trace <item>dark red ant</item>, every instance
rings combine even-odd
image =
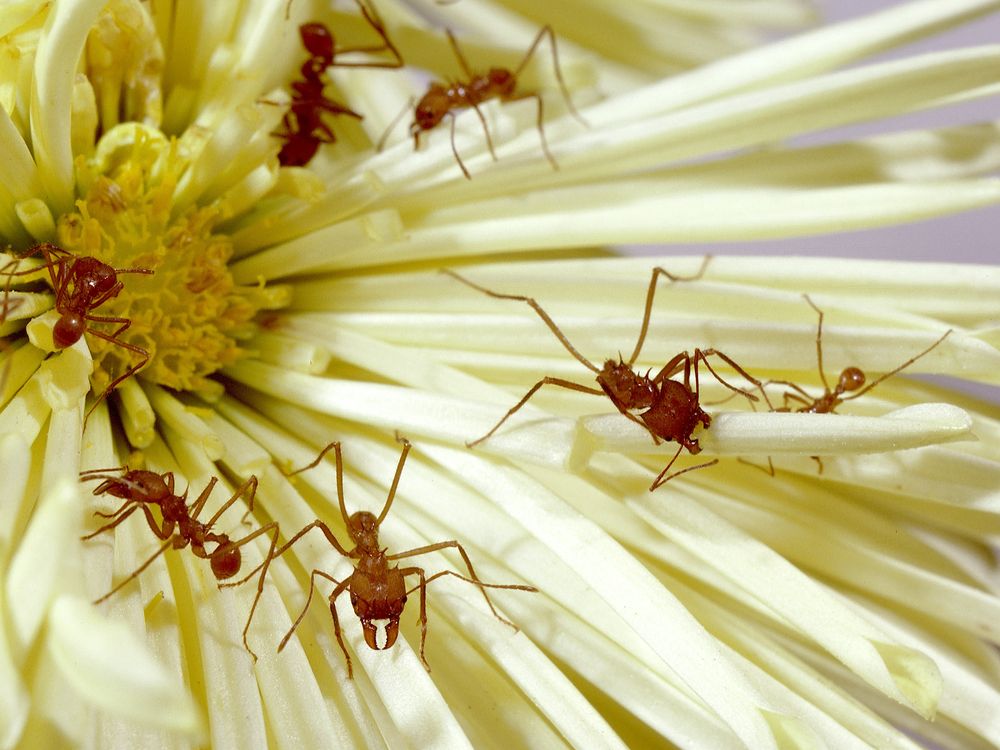
[[[824,414],[836,412],[836,408],[845,401],[856,399],[865,394],[883,382],[911,365],[934,349],[952,333],[951,328],[926,349],[910,358],[894,369],[881,375],[866,385],[867,377],[861,369],[855,366],[849,366],[843,369],[835,386],[831,388],[825,373],[823,363],[822,338],[824,313],[811,299],[807,293],[802,296],[818,316],[816,342],[817,368],[824,390],[823,394],[814,398],[799,385],[787,380],[767,380],[765,385],[776,384],[791,388],[782,394],[783,406],[774,408],[765,392],[765,398],[771,411]],[[769,456],[767,469],[746,461],[743,462],[766,471],[774,477],[775,471]],[[820,474],[823,470],[823,464],[819,456],[810,456],[818,464]],[[797,409],[789,405],[790,401],[800,404]]]
[[[547,376],[538,382],[482,437],[467,443],[468,448],[474,447],[491,436],[544,385],[552,385],[592,395],[606,395],[622,415],[648,430],[655,443],[675,441],[679,443],[677,451],[653,482],[650,492],[680,474],[717,464],[717,459],[667,475],[683,448],[693,455],[701,451],[698,440],[691,435],[698,425],[708,428],[712,419],[700,406],[699,363],[704,364],[719,383],[753,402],[757,400],[755,396],[728,383],[714,370],[708,360],[709,356],[717,356],[763,392],[763,385],[728,356],[714,349],[695,349],[693,354],[684,351],[671,358],[655,376],[643,375],[632,369],[646,338],[658,278],[662,275],[672,281],[694,281],[704,274],[710,255],[695,275],[689,277],[677,276],[659,267],[653,268],[646,298],[644,316],[637,342],[629,359],[607,359],[600,369],[574,347],[550,317],[532,297],[497,293],[476,284],[449,270],[442,272],[491,297],[525,302],[534,310],[572,356],[596,374],[598,389],[566,380]],[[670,379],[683,370],[683,382]],[[689,382],[692,368],[694,372],[694,389]],[[638,409],[646,410],[636,415],[631,412]]]
[[[362,116],[344,105],[324,96],[324,83],[321,76],[328,67],[401,68],[404,63],[397,49],[391,41],[374,8],[369,9],[361,0],[355,0],[364,18],[382,39],[382,44],[373,46],[361,46],[336,49],[333,35],[326,26],[318,21],[301,25],[299,30],[303,46],[310,55],[300,69],[302,80],[292,82],[292,100],[283,119],[284,131],[276,135],[285,141],[279,153],[279,163],[284,166],[304,166],[313,158],[321,144],[336,142],[335,134],[322,119],[323,113],[348,116],[360,120]],[[395,57],[395,61],[373,62],[346,62],[336,59],[338,55],[357,52],[374,53],[388,51]]]
[[[467,80],[447,84],[433,83],[416,105],[409,131],[414,140],[414,147],[419,148],[420,133],[436,128],[446,116],[451,117],[451,148],[465,178],[472,179],[455,146],[455,109],[472,108],[476,113],[482,125],[487,145],[493,160],[497,159],[488,126],[479,106],[494,97],[503,102],[509,102],[533,98],[537,103],[537,125],[544,154],[555,170],[558,166],[548,147],[543,128],[543,99],[538,92],[517,92],[518,78],[534,54],[543,38],[547,35],[551,43],[554,70],[560,89],[570,111],[581,123],[586,124],[574,107],[560,69],[555,35],[551,26],[545,25],[540,30],[523,58],[515,70],[495,67],[481,75],[473,74],[452,32],[446,29],[447,38]],[[388,134],[388,130],[379,144],[380,148]]]
[[[96,479],[105,480],[92,491],[94,495],[108,494],[126,500],[119,508],[110,514],[98,512],[94,515],[113,520],[81,539],[88,540],[119,525],[137,510],[142,511],[152,532],[164,542],[155,553],[115,587],[93,603],[98,604],[111,596],[135,578],[170,547],[181,549],[189,545],[194,555],[210,561],[212,571],[217,580],[224,580],[238,574],[242,563],[240,547],[273,529],[270,552],[276,547],[279,526],[274,521],[237,540],[231,540],[227,534],[216,534],[210,530],[224,512],[241,496],[246,495],[248,508],[244,518],[252,512],[258,481],[252,474],[206,523],[199,521],[198,517],[218,480],[214,476],[189,509],[187,502],[187,490],[180,496],[175,494],[173,472],[160,473],[144,470],[131,470],[124,466],[110,469],[97,469],[81,472],[80,476],[85,481]],[[163,522],[159,524],[150,509],[151,505],[159,506]],[[211,552],[206,551],[205,544],[216,545]],[[107,473],[122,471],[120,476]]]
[[[316,575],[332,582],[336,586],[328,597],[336,638],[344,654],[349,679],[353,677],[351,659],[344,642],[335,602],[345,590],[349,592],[352,606],[361,623],[367,645],[374,650],[384,650],[392,647],[398,637],[399,621],[409,594],[416,590],[420,591],[420,610],[419,621],[421,626],[420,659],[429,673],[430,667],[425,657],[425,643],[427,631],[426,586],[436,579],[450,575],[479,587],[493,615],[502,622],[517,630],[516,626],[497,612],[486,592],[485,588],[508,589],[536,592],[534,587],[523,585],[484,584],[477,576],[468,554],[457,540],[444,541],[390,555],[380,545],[378,534],[380,525],[390,510],[410,447],[409,441],[396,435],[403,447],[392,483],[384,506],[378,516],[363,510],[348,515],[344,498],[341,444],[334,441],[324,448],[313,462],[286,475],[291,476],[315,467],[331,448],[335,450],[337,491],[341,515],[354,545],[351,549],[345,548],[326,524],[318,519],[304,527],[244,579],[226,586],[241,585],[259,570],[261,583],[271,561],[284,553],[313,528],[319,528],[333,548],[345,557],[356,561],[353,573],[341,582],[317,568],[312,571],[306,604],[289,630],[282,639],[277,650],[281,652],[306,614],[314,592]],[[462,557],[469,573],[468,577],[452,571],[441,571],[427,578],[423,568],[390,566],[392,562],[448,548],[456,548]],[[378,646],[376,620],[387,620],[384,645]],[[414,575],[420,579],[417,585],[407,588],[405,578]],[[244,632],[248,629],[257,605],[255,598]],[[258,600],[262,586],[258,584]]]
[[[142,360],[112,381],[95,401],[87,414],[87,418],[96,407],[117,385],[143,368],[151,358],[147,350],[123,341],[120,337],[131,325],[131,319],[121,317],[92,315],[93,311],[118,295],[124,286],[117,275],[131,273],[150,275],[154,273],[150,268],[115,268],[93,257],[77,256],[51,243],[40,243],[29,250],[27,254],[0,269],[0,274],[8,277],[5,296],[9,294],[9,286],[13,277],[35,273],[38,267],[22,271],[7,271],[9,267],[17,264],[19,260],[39,254],[43,255],[45,262],[40,268],[47,268],[55,295],[55,309],[61,315],[52,330],[54,347],[63,349],[76,343],[86,332],[141,356]],[[106,323],[121,324],[113,331],[107,334],[92,327],[90,323]]]

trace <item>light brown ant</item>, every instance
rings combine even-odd
[[[75,255],[53,244],[45,242],[34,246],[23,256],[7,264],[0,272],[8,277],[5,298],[9,295],[9,287],[13,277],[36,273],[38,268],[21,271],[8,270],[22,259],[41,254],[46,261],[40,268],[47,268],[55,295],[55,310],[61,315],[52,332],[55,349],[63,349],[74,345],[86,332],[141,356],[142,360],[113,380],[98,397],[87,413],[88,418],[99,403],[120,383],[143,368],[151,358],[147,350],[124,341],[120,337],[131,325],[131,320],[123,317],[93,315],[93,311],[119,294],[124,285],[117,275],[131,273],[153,275],[151,268],[115,268],[93,257]],[[107,333],[93,328],[92,323],[120,324],[113,332]]]
[[[252,474],[206,523],[197,519],[218,480],[214,476],[192,505],[188,507],[186,489],[183,495],[175,494],[173,472],[160,473],[144,470],[130,470],[125,466],[110,469],[97,469],[81,472],[82,481],[99,479],[104,481],[93,490],[94,495],[108,494],[126,501],[111,514],[95,511],[95,515],[113,520],[81,539],[87,540],[116,527],[138,510],[142,511],[151,530],[164,544],[126,578],[95,602],[97,604],[107,599],[135,578],[169,548],[180,549],[189,546],[196,557],[209,560],[213,574],[220,581],[230,578],[239,572],[242,562],[240,547],[273,529],[270,552],[277,544],[278,524],[271,522],[239,539],[233,540],[225,533],[214,533],[211,529],[224,512],[241,496],[246,496],[248,508],[244,518],[252,512],[258,481]],[[150,509],[152,505],[159,506],[163,522],[157,522]],[[215,544],[211,552],[206,550],[205,544]],[[121,471],[121,475],[109,474]]]
[[[767,380],[764,385],[776,384],[790,388],[782,394],[783,406],[775,408],[765,394],[765,398],[771,411],[824,414],[836,412],[837,407],[846,401],[858,398],[917,361],[938,346],[952,333],[951,328],[924,350],[910,358],[894,369],[881,375],[866,385],[867,377],[861,369],[855,366],[848,366],[842,370],[835,386],[831,388],[825,373],[823,363],[822,337],[824,313],[811,299],[808,294],[803,294],[803,298],[818,315],[816,341],[817,369],[825,392],[815,398],[797,384],[787,380]],[[770,456],[767,469],[746,461],[749,465],[765,470],[774,477],[775,471]],[[818,465],[820,474],[823,470],[822,460],[817,456],[810,456]],[[790,402],[797,402],[798,407],[790,406]]]
[[[491,611],[496,618],[516,631],[518,627],[498,613],[486,592],[485,588],[506,589],[536,592],[534,587],[523,585],[507,585],[483,583],[476,574],[468,554],[457,540],[448,540],[390,555],[380,546],[379,529],[391,508],[407,456],[411,447],[409,441],[397,435],[397,440],[403,445],[396,471],[385,503],[378,517],[366,510],[348,514],[344,498],[341,442],[332,442],[324,448],[313,462],[286,475],[291,476],[315,467],[331,448],[336,452],[336,483],[340,512],[354,546],[349,550],[341,544],[328,526],[318,519],[307,525],[276,551],[272,551],[263,563],[242,580],[225,586],[240,585],[260,571],[260,584],[244,632],[248,630],[259,599],[263,580],[270,562],[283,554],[313,528],[319,528],[333,548],[343,556],[354,561],[355,569],[349,577],[339,581],[322,570],[314,569],[310,576],[310,588],[304,607],[276,650],[281,652],[304,617],[311,602],[317,576],[327,579],[336,586],[328,598],[336,638],[344,655],[349,679],[353,677],[352,662],[344,642],[335,600],[345,591],[349,592],[352,606],[361,623],[366,644],[373,650],[384,650],[392,647],[398,637],[399,621],[409,594],[419,589],[421,637],[419,653],[421,661],[429,673],[430,667],[425,657],[425,644],[427,632],[426,586],[436,579],[450,575],[479,587]],[[447,548],[457,548],[469,573],[468,577],[452,571],[442,571],[427,577],[423,568],[390,566],[392,562]],[[387,620],[384,645],[378,646],[376,620]],[[420,582],[407,589],[405,578],[416,575]]]
[[[569,110],[581,123],[586,124],[573,105],[559,66],[555,34],[551,26],[545,25],[539,31],[519,64],[513,71],[507,68],[493,67],[485,74],[473,74],[452,31],[446,30],[448,40],[466,79],[445,84],[436,82],[431,84],[414,109],[414,118],[409,127],[409,133],[413,137],[415,149],[419,147],[420,134],[438,126],[446,116],[451,118],[451,147],[456,160],[466,180],[472,178],[459,154],[455,142],[455,109],[472,108],[476,113],[482,125],[487,145],[493,160],[497,160],[490,132],[479,105],[495,97],[504,103],[534,98],[537,103],[537,125],[544,155],[555,170],[558,166],[548,147],[543,126],[543,99],[538,92],[517,92],[518,79],[545,36],[550,38],[554,71],[562,94]],[[392,125],[377,145],[380,151]]]
[[[727,355],[714,349],[694,349],[693,355],[685,351],[671,358],[656,375],[641,374],[633,369],[647,334],[658,277],[663,276],[672,281],[693,281],[702,277],[711,258],[707,255],[699,272],[689,277],[675,275],[660,267],[653,268],[647,293],[643,321],[635,347],[628,361],[607,359],[600,369],[577,350],[549,316],[533,298],[495,292],[474,283],[450,270],[442,271],[465,284],[494,298],[525,302],[535,311],[571,355],[595,374],[599,389],[558,378],[546,376],[535,384],[486,434],[466,444],[471,448],[489,438],[543,386],[552,385],[588,394],[607,396],[619,412],[648,431],[655,443],[675,441],[680,444],[677,451],[650,486],[651,492],[679,474],[717,464],[717,459],[667,474],[683,448],[695,455],[701,451],[698,439],[691,436],[698,425],[708,428],[712,419],[700,406],[699,364],[704,364],[719,383],[752,402],[758,400],[755,396],[726,382],[712,367],[708,360],[709,355],[718,357],[763,392],[763,385]],[[670,378],[683,371],[683,382]],[[694,389],[690,383],[692,368],[694,375]],[[632,410],[646,409],[637,415]]]

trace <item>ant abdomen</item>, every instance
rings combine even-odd
[[[232,542],[227,540],[216,549],[211,556],[210,561],[212,571],[217,580],[224,580],[230,578],[238,573],[241,567],[241,553],[239,548],[232,545]]]

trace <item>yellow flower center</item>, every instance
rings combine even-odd
[[[96,316],[125,318],[132,324],[118,338],[150,353],[150,362],[138,377],[176,389],[202,390],[207,376],[244,355],[238,343],[256,330],[251,320],[266,301],[262,289],[236,286],[226,265],[233,251],[230,238],[213,230],[221,217],[214,207],[194,207],[178,213],[173,210],[173,196],[186,162],[175,141],[168,141],[160,132],[134,123],[116,127],[103,136],[92,158],[79,158],[76,166],[79,197],[75,211],[58,218],[58,245],[77,256],[92,256],[116,268],[124,287],[118,295],[91,312]],[[91,383],[98,391],[141,358],[139,354],[94,335],[86,337],[96,363]],[[120,324],[93,322],[91,328],[111,334]],[[152,275],[120,272],[135,268],[152,270]]]

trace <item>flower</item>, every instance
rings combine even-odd
[[[737,53],[762,16],[806,22],[801,3],[645,3],[635,17],[552,1],[564,79],[585,122],[559,114],[568,102],[545,96],[544,157],[534,100],[486,104],[425,137],[420,151],[395,130],[380,153],[371,149],[418,86],[404,71],[332,67],[326,72],[361,123],[334,117],[337,143],[322,146],[307,168],[278,166],[279,133],[300,123],[285,117],[305,55],[298,27],[313,18],[335,30],[338,44],[377,47],[378,23],[306,3],[22,2],[9,4],[0,23],[0,231],[6,241],[0,464],[8,484],[0,515],[0,746],[45,747],[426,745],[445,746],[914,747],[906,731],[954,748],[998,745],[994,567],[986,545],[998,530],[995,407],[930,382],[892,378],[834,414],[752,413],[750,396],[780,400],[794,385],[760,386],[720,369],[745,395],[720,404],[731,392],[703,369],[700,395],[714,425],[695,433],[704,453],[677,466],[737,456],[646,491],[672,454],[592,395],[545,388],[491,438],[469,449],[543,375],[590,385],[584,360],[632,351],[653,263],[691,279],[661,282],[638,366],[657,368],[678,351],[714,347],[758,378],[815,385],[847,365],[887,373],[923,351],[908,369],[996,383],[998,275],[995,268],[793,259],[624,258],[586,248],[615,243],[794,236],[909,221],[999,202],[995,123],[809,147],[793,140],[809,132],[982,96],[996,90],[997,48],[961,49],[842,69],[865,57],[996,9],[987,0],[923,0]],[[125,466],[171,474],[202,521],[241,544],[243,572],[265,559],[273,526],[287,539],[320,517],[344,543],[336,470],[328,460],[295,476],[331,439],[342,442],[346,509],[377,512],[399,485],[381,534],[390,551],[461,541],[483,581],[539,589],[488,593],[519,631],[495,617],[472,584],[445,578],[428,587],[427,672],[412,601],[393,649],[372,651],[344,596],[336,604],[355,672],[351,680],[325,606],[306,610],[315,578],[350,576],[351,564],[314,531],[269,565],[258,604],[253,583],[221,589],[186,527],[183,549],[153,536],[162,520],[110,492]],[[515,67],[544,19],[511,3],[432,7],[482,34],[468,57]],[[85,256],[109,265],[122,286],[76,344],[57,346],[67,293],[52,281]],[[445,74],[448,40],[403,4],[382,0],[378,8],[404,60]],[[537,298],[553,325],[519,299],[495,299],[438,270],[448,267],[481,288]],[[523,85],[559,91],[543,53],[524,72]],[[413,564],[466,574],[462,557],[436,549]],[[657,34],[671,28],[680,42],[662,56]],[[394,430],[414,443],[403,471]],[[140,363],[144,369],[99,399],[118,376]],[[46,242],[57,248],[23,260],[19,252]],[[822,364],[818,369],[817,310],[823,310]]]

